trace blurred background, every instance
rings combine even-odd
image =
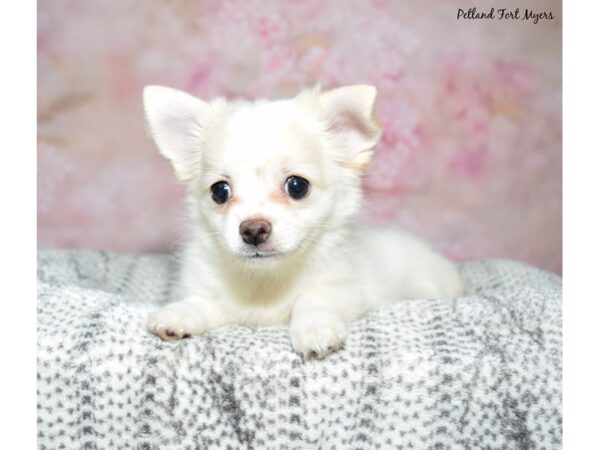
[[[475,2],[422,0],[294,0],[222,0],[141,2],[133,0],[57,0],[38,2],[38,248],[89,248],[133,252],[172,251],[180,238],[183,213],[182,188],[145,133],[140,90],[147,84],[166,84],[208,98],[216,95],[273,98],[289,96],[319,81],[325,87],[367,82],[379,88],[378,111],[385,133],[365,180],[368,206],[362,218],[369,222],[401,227],[422,236],[454,260],[505,256],[560,273],[562,265],[561,69],[561,1],[476,1],[478,11],[501,7],[553,11],[553,21],[456,20],[457,8],[471,8]]]

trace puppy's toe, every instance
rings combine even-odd
[[[158,329],[153,332],[163,340],[169,341],[172,340],[177,340],[189,338],[191,337],[191,334],[187,332],[181,332],[166,328],[168,329]]]
[[[159,330],[155,330],[155,334],[161,338],[161,339],[169,341],[170,340],[178,340],[182,338],[182,336],[176,331],[169,329],[157,329]]]
[[[293,347],[306,358],[314,358],[321,359],[340,348],[343,344],[346,334],[346,328],[342,319],[330,313],[317,313],[309,315],[307,314],[300,317],[293,318],[290,327],[290,335]]]
[[[166,341],[178,340],[188,338],[195,334],[199,334],[202,330],[202,321],[198,320],[196,311],[194,311],[195,315],[188,311],[185,304],[175,303],[151,313],[148,317],[147,322],[147,328],[162,339]]]

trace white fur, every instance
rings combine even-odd
[[[275,325],[290,323],[291,342],[296,350],[306,356],[322,357],[343,345],[348,323],[371,309],[401,299],[461,296],[463,286],[456,267],[421,241],[397,232],[361,229],[353,223],[361,202],[360,175],[382,133],[373,113],[376,92],[373,87],[358,85],[321,92],[318,88],[304,92],[290,100],[245,102],[219,99],[207,102],[166,87],[152,86],[145,88],[144,101],[149,130],[161,153],[171,161],[179,178],[187,182],[188,192],[187,201],[191,219],[190,237],[183,252],[179,300],[153,313],[148,318],[149,329],[164,339],[177,339],[230,324]],[[272,224],[270,238],[257,249],[244,243],[239,233],[240,222],[254,218],[264,218]],[[295,174],[309,180],[311,189],[307,197],[300,200],[289,199],[284,190],[285,179]],[[222,206],[211,200],[210,186],[221,180],[230,182],[234,196]],[[266,257],[252,258],[256,252]]]

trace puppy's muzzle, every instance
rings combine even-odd
[[[251,220],[246,220],[241,223],[239,229],[239,233],[245,243],[256,246],[265,242],[268,238],[271,232],[271,224],[267,220],[261,219],[249,219]]]

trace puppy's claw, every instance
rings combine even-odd
[[[167,341],[178,340],[188,338],[195,334],[200,334],[207,329],[205,320],[198,308],[188,303],[180,302],[173,303],[151,313],[147,319],[147,328],[153,333],[157,335],[163,340]]]
[[[293,318],[290,327],[290,335],[293,347],[307,359],[321,359],[340,348],[343,344],[346,333],[346,328],[343,320],[332,314],[318,314]]]
[[[171,341],[183,339],[186,335],[182,334],[170,329],[155,329],[154,332],[155,334],[165,341]]]

